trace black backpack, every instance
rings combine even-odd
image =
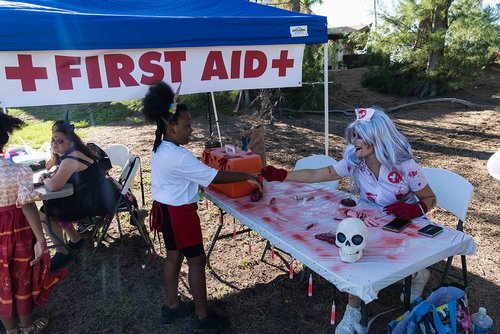
[[[97,145],[94,143],[87,143],[87,148],[88,148],[96,155],[98,159],[97,161],[100,168],[107,174],[108,172],[112,167],[111,161],[106,152]]]

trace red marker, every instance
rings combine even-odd
[[[249,238],[248,243],[248,253],[251,254],[252,250],[251,238],[250,240]]]
[[[275,252],[274,245],[271,245],[272,259],[273,261],[275,258]]]
[[[294,274],[293,267],[293,260],[292,258],[290,262],[289,273],[289,279],[293,279],[293,272]]]
[[[205,202],[206,210],[210,209],[209,208],[209,204],[207,199],[205,199]]]
[[[335,315],[336,311],[335,308],[335,304],[334,300],[332,304],[331,315],[331,325],[334,325],[335,323]]]
[[[308,296],[311,297],[312,297],[312,275],[311,273],[309,277],[308,292]]]
[[[221,225],[222,225],[223,219],[222,215],[221,214],[219,215],[218,224]]]

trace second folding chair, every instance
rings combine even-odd
[[[119,183],[121,187],[119,195],[113,210],[108,216],[97,225],[94,231],[94,240],[97,240],[95,248],[92,256],[94,256],[107,234],[112,221],[116,218],[120,235],[121,236],[121,231],[120,220],[118,214],[124,212],[128,212],[131,220],[131,225],[136,227],[147,246],[154,252],[153,245],[143,221],[134,214],[137,210],[131,202],[130,199],[131,195],[130,188],[134,181],[135,176],[139,168],[140,162],[140,157],[132,155],[128,158],[128,162],[125,166],[119,179]]]

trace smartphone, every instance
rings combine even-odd
[[[409,225],[411,222],[411,221],[400,218],[396,218],[389,223],[383,226],[383,230],[384,229],[395,232],[399,232]]]
[[[424,227],[418,230],[418,233],[425,236],[429,237],[433,237],[442,232],[443,231],[443,227],[431,224],[429,224]]]

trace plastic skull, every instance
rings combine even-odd
[[[363,222],[363,221],[357,218],[346,218],[339,223],[336,232],[336,244],[340,249],[340,257],[343,262],[353,263],[357,261],[362,257],[364,248],[366,247],[367,242],[368,230],[367,226]]]

